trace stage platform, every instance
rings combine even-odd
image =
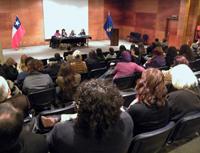
[[[48,46],[50,45],[44,45],[42,46],[37,46],[23,47],[18,50],[10,49],[3,49],[4,60],[10,57],[14,58],[18,63],[20,58],[20,57],[22,54],[26,54],[29,56],[31,56],[38,59],[43,59],[53,57],[55,53],[60,53],[62,57],[63,53],[67,50],[53,49]],[[102,41],[89,41],[89,45],[88,46],[80,47],[75,47],[72,49],[77,49],[81,51],[81,54],[87,54],[91,49],[102,48],[103,52],[108,51],[109,47],[113,47],[116,50],[118,50],[120,45],[125,45],[129,50],[131,43],[125,40],[120,40],[119,42],[119,46],[110,46],[110,41],[108,40],[104,40]]]

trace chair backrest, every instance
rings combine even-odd
[[[97,78],[104,74],[107,70],[107,67],[103,67],[105,68],[100,68],[91,70],[88,74],[88,77],[91,78]]]
[[[186,138],[186,137],[194,135],[196,132],[200,132],[200,112],[196,113],[198,112],[194,112],[189,115],[187,115],[179,120],[176,124],[175,129],[171,137],[170,138],[171,141],[180,140],[178,139]]]
[[[134,89],[133,88],[129,88],[131,89],[128,89],[124,91],[120,91],[120,93],[124,100],[123,106],[127,107],[132,103],[130,102],[134,102],[133,101],[136,97],[136,93]]]
[[[36,110],[36,112],[38,112],[49,109],[51,108],[51,104],[53,104],[55,102],[56,96],[55,88],[50,88],[48,89],[42,90],[32,93],[28,94],[28,98],[31,104],[32,108]]]
[[[64,108],[57,109],[51,110],[47,110],[40,113],[39,114],[37,117],[37,119],[36,124],[37,124],[35,128],[35,132],[38,133],[43,134],[48,132],[54,127],[45,128],[42,123],[41,118],[42,116],[49,117],[54,117],[61,118],[59,117],[63,114],[74,114],[75,112],[75,104],[72,104],[72,105],[64,107]]]
[[[153,131],[140,134],[136,135],[133,139],[129,148],[129,149],[128,153],[157,153],[165,144],[166,143],[171,132],[174,128],[175,127],[175,123],[174,122],[170,122],[169,124],[164,127]]]
[[[118,78],[113,80],[116,85],[118,88],[118,89],[122,90],[130,88],[134,88],[136,84],[137,78],[138,80],[141,76],[141,73],[138,72],[137,74],[137,72],[135,73],[131,76],[124,77]]]
[[[192,61],[189,63],[190,68],[194,71],[200,71],[200,59],[196,59],[198,60]]]

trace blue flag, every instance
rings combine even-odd
[[[110,38],[112,34],[113,23],[112,18],[110,15],[108,15],[106,21],[104,25],[104,29],[106,32],[108,37]]]

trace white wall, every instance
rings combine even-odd
[[[88,0],[43,0],[44,23],[45,39],[50,39],[57,29],[61,31],[61,29],[65,28],[68,35],[72,29],[74,30],[77,35],[81,30],[83,27],[85,30],[87,35],[88,33]]]

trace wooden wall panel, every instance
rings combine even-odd
[[[45,44],[44,37],[43,19],[42,0],[17,0],[19,1],[13,0],[2,0],[4,1],[0,1],[0,7],[1,5],[0,13],[0,17],[3,22],[4,20],[4,22],[3,26],[0,26],[0,31],[2,31],[2,38],[0,39],[3,48],[10,48],[11,46],[11,41],[12,27],[15,20],[15,18],[16,14],[19,18],[26,31],[26,33],[22,41],[21,45],[24,46],[36,45]]]
[[[88,23],[89,27],[89,34],[91,35],[93,40],[101,40],[106,38],[106,36],[103,28],[103,24],[105,19],[104,18],[104,0],[89,0],[89,25]]]

